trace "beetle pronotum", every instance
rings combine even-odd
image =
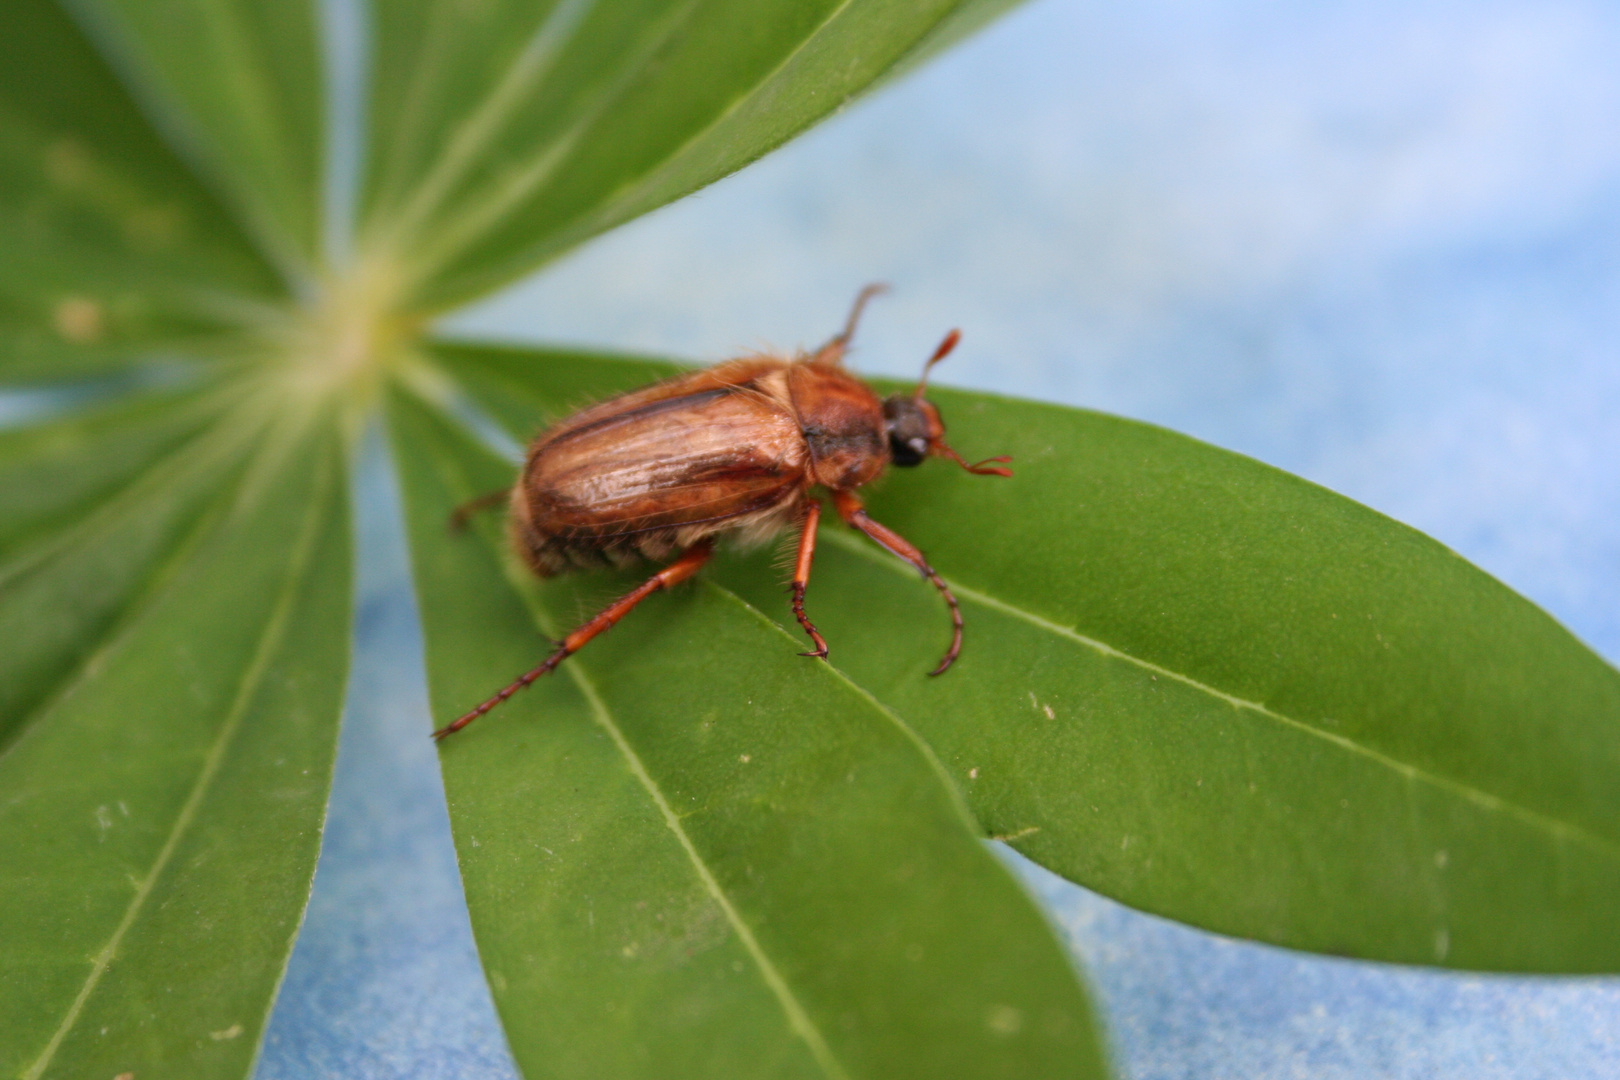
[[[440,739],[472,722],[553,669],[653,593],[691,578],[711,556],[717,535],[735,532],[746,542],[760,542],[796,525],[800,536],[792,584],[792,611],[815,647],[804,656],[826,658],[829,647],[803,608],[822,508],[814,489],[825,490],[842,520],[917,569],[943,595],[952,619],[952,640],[932,675],[945,672],[960,654],[963,622],[956,597],[913,544],[868,516],[855,490],[879,476],[887,466],[914,467],[930,456],[943,457],[976,474],[1011,476],[1006,455],[969,465],[946,442],[939,410],[924,397],[929,371],[955,347],[961,335],[953,329],[929,358],[915,392],[882,398],[841,364],[864,306],[883,286],[862,289],[842,331],[812,354],[738,358],[600,402],[553,425],[535,437],[516,485],[458,507],[455,524],[475,510],[508,500],[511,542],[533,571],[544,578],[584,566],[675,558],[644,582],[569,634],[545,661],[433,735]]]

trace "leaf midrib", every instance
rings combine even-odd
[[[253,656],[243,673],[222,727],[210,747],[197,778],[147,875],[140,881],[122,919],[103,948],[96,953],[89,975],[38,1059],[21,1076],[21,1080],[38,1080],[77,1022],[83,1010],[116,955],[124,937],[135,922],[151,892],[167,868],[208,793],[252,699],[284,637],[299,584],[315,545],[332,468],[330,455],[323,455],[283,582]]]
[[[648,772],[612,715],[583,666],[576,662],[569,666],[568,674],[590,705],[594,721],[606,731],[625,759],[631,771],[656,806],[666,826],[676,838],[705,889],[720,908],[788,1019],[790,1029],[805,1042],[819,1067],[831,1080],[849,1080],[848,1075],[804,1007],[720,885],[655,779]]]
[[[1121,660],[1204,693],[1240,711],[1248,711],[1299,732],[1305,733],[1392,771],[1410,783],[1417,781],[1472,803],[1488,811],[1508,814],[1560,841],[1576,840],[1614,861],[1620,861],[1620,843],[1591,833],[1588,829],[1490,793],[1466,783],[1402,761],[1352,739],[1279,712],[1262,703],[1246,700],[1206,684],[1187,674],[1170,669],[1053,622],[1037,614],[946,577],[954,592],[961,598],[1021,620],[1044,631],[1085,646],[1106,657]],[[837,530],[824,530],[820,539],[908,579],[912,576],[909,567],[885,556],[852,536]]]

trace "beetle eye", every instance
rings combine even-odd
[[[897,467],[912,467],[920,464],[926,455],[928,445],[926,439],[915,438],[904,440],[893,436],[890,440],[891,461]]]
[[[894,395],[884,401],[883,408],[892,464],[902,467],[917,466],[928,455],[931,445],[929,436],[931,428],[928,415],[913,397],[905,395]]]

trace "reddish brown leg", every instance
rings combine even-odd
[[[799,654],[804,656],[825,659],[828,654],[828,644],[804,612],[804,599],[811,571],[821,509],[819,502],[809,499],[802,528],[795,571],[792,586],[792,609],[800,624],[815,646],[815,650]]]
[[[448,528],[453,533],[459,533],[465,529],[470,519],[474,514],[501,504],[510,497],[511,488],[504,488],[468,500],[457,506],[452,512],[448,520]]]
[[[643,600],[657,591],[669,588],[692,577],[710,558],[713,549],[711,541],[703,541],[688,549],[677,560],[656,573],[639,587],[614,602],[592,619],[572,632],[541,665],[523,675],[489,699],[433,734],[434,739],[440,739],[464,727],[553,670],[563,661],[598,635],[611,628]]]
[[[941,661],[929,675],[942,675],[954,662],[960,653],[963,631],[963,620],[957,599],[948,587],[927,562],[919,549],[897,533],[871,519],[856,495],[849,491],[834,491],[833,496],[835,507],[843,521],[862,532],[878,544],[917,568],[925,578],[933,584],[947,603],[953,624],[953,636],[949,647]]]

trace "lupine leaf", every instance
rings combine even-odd
[[[953,786],[907,728],[833,670],[795,657],[795,643],[763,615],[711,583],[648,600],[616,630],[498,715],[441,743],[441,759],[475,932],[513,1052],[529,1075],[644,1077],[773,1077],[1104,1076],[1084,994],[1063,951],[1031,902],[982,843]],[[443,724],[537,661],[582,607],[633,579],[566,578],[536,588],[510,567],[499,522],[485,521],[479,534],[451,535],[445,523],[456,504],[510,478],[510,467],[419,405],[402,399],[392,411],[424,622],[434,714]]]
[[[187,527],[169,529],[168,551],[116,617],[85,625],[80,638],[94,650],[53,668],[50,691],[7,719],[10,731],[0,762],[0,938],[8,943],[0,976],[0,1010],[7,1019],[0,1045],[0,1070],[24,1078],[134,1075],[240,1076],[250,1063],[303,911],[319,845],[348,649],[350,557],[342,447],[328,423],[291,431],[280,425],[261,435],[261,450],[193,482],[208,488]],[[98,537],[115,537],[128,524],[118,515],[97,515],[81,528],[89,537],[34,573],[70,581],[98,556]],[[52,618],[50,591],[7,590],[0,597],[0,616],[13,625]]]
[[[504,284],[583,240],[688,193],[750,162],[832,112],[904,61],[1009,6],[1004,0],[569,0],[532,3],[504,0],[470,7],[454,0],[418,4],[377,0],[372,109],[376,127],[361,245],[401,275],[412,301],[436,310]]]
[[[1433,541],[1364,507],[1274,469],[1157,428],[1073,409],[938,389],[951,440],[969,456],[1012,453],[1015,478],[972,477],[940,461],[890,475],[870,494],[872,515],[918,543],[963,597],[969,633],[963,659],[941,679],[926,677],[946,639],[942,606],[913,571],[840,526],[825,524],[808,605],[833,647],[831,663],[916,729],[959,781],[983,826],[1049,868],[1141,908],[1228,933],[1306,949],[1377,959],[1503,971],[1614,972],[1620,964],[1620,675],[1541,611]],[[443,351],[469,391],[521,437],[587,393],[591,365],[608,393],[636,381],[631,362],[471,348]],[[791,630],[796,628],[768,558],[724,559],[713,577]]]

